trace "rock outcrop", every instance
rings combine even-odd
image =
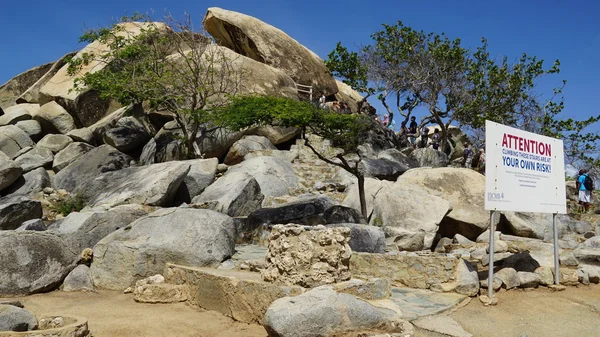
[[[76,124],[84,126],[90,126],[107,114],[117,109],[119,107],[106,100],[102,100],[96,92],[88,90],[79,91],[74,89],[74,78],[82,76],[86,74],[100,71],[108,64],[99,60],[92,59],[90,63],[86,65],[74,76],[68,75],[68,65],[65,65],[56,72],[39,90],[39,96],[40,104],[55,101],[75,116]],[[147,28],[151,25],[160,29],[167,29],[163,24],[131,22],[118,24],[122,29],[115,33],[121,37],[134,36],[140,34],[142,29]],[[99,41],[94,41],[78,52],[73,58],[80,59],[86,54],[101,54],[109,51],[109,47]]]
[[[419,186],[428,193],[446,200],[450,203],[452,210],[444,219],[440,225],[440,234],[445,237],[453,237],[458,233],[472,240],[485,231],[489,226],[489,212],[484,210],[484,199],[485,177],[473,170],[456,168],[421,168],[408,171],[400,177],[396,183],[398,185],[415,185]]]
[[[77,259],[77,254],[69,250],[62,239],[55,235],[43,232],[27,231],[18,232],[14,231],[0,231],[0,247],[11,247],[11,249],[0,249],[0,295],[24,295],[51,290],[58,286],[63,279],[72,269]]]
[[[42,214],[42,207],[40,202],[36,200],[32,200],[24,196],[18,195],[11,195],[0,198],[0,230],[10,230],[18,228],[25,221],[33,219],[41,218]]]
[[[8,187],[16,181],[22,175],[23,171],[21,167],[2,152],[0,150],[0,191]]]
[[[412,336],[412,324],[402,320],[400,310],[375,306],[364,300],[349,294],[336,292],[331,286],[322,286],[297,296],[278,299],[270,306],[265,314],[264,323],[265,328],[270,336],[290,337],[313,336],[363,336],[362,331],[382,331],[381,336]]]
[[[0,109],[7,108],[16,104],[19,96],[32,86],[46,73],[51,69],[53,63],[46,63],[46,64],[32,68],[14,77],[2,85],[0,87]]]
[[[261,207],[264,196],[258,183],[253,177],[246,173],[242,172],[238,172],[225,175],[209,186],[198,196],[192,199],[192,203],[203,208],[207,208],[232,216],[247,216]]]
[[[153,206],[171,206],[180,185],[188,173],[190,165],[183,162],[169,162],[140,167],[132,167],[105,173],[80,184],[73,192],[77,195],[83,196],[87,201],[89,206],[105,205],[111,207],[126,204],[141,204]]]
[[[211,6],[208,10],[203,22],[205,28],[215,39],[217,43],[254,60],[261,62],[282,70],[290,76],[296,83],[304,85],[312,85],[315,93],[323,92],[327,96],[337,93],[338,89],[335,79],[331,76],[323,61],[315,54],[282,31],[255,18],[247,15]]]
[[[128,167],[132,158],[125,154],[108,145],[103,145],[92,150],[81,156],[73,162],[56,174],[54,181],[55,186],[60,189],[64,189],[68,191],[72,191],[81,184],[88,182],[103,173],[119,170]]]
[[[129,226],[120,229],[101,240],[94,248],[94,260],[91,267],[92,278],[96,286],[101,288],[122,290],[134,284],[136,280],[163,272],[167,262],[197,267],[206,266],[216,266],[233,255],[234,251],[235,228],[233,219],[225,215],[213,211],[207,210],[184,208],[166,208],[154,212],[137,220]]]

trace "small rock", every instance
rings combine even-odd
[[[589,232],[584,233],[584,238],[588,239],[593,237],[596,236],[596,233],[591,231],[587,231]]]
[[[57,153],[68,146],[68,145],[74,141],[69,137],[65,135],[57,134],[49,134],[45,136],[38,142],[37,147],[43,147],[49,149],[54,153]]]
[[[558,285],[552,284],[548,286],[552,291],[562,291],[566,290],[566,286],[562,285]]]
[[[502,286],[503,282],[498,277],[494,277],[493,284],[493,289],[494,291],[498,291]],[[480,287],[484,289],[487,289],[488,287],[488,280],[486,279],[482,280],[480,280]]]
[[[586,271],[582,269],[578,269],[577,272],[579,278],[579,282],[584,285],[588,285],[590,284],[590,280],[588,275]]]
[[[92,261],[93,257],[93,250],[90,248],[84,248],[81,254],[81,262],[83,263],[87,263]]]
[[[24,222],[23,223],[20,227],[15,230],[17,231],[23,231],[27,230],[36,231],[45,231],[47,228],[42,219],[31,219],[33,220],[28,220]]]
[[[453,239],[452,239],[444,237],[440,239],[435,248],[434,252],[442,253],[446,253],[445,246],[453,243]]]
[[[508,244],[504,241],[499,240],[494,242],[494,253],[503,253],[508,251]],[[489,246],[487,246],[486,249],[486,253],[489,253]]]
[[[494,256],[494,264],[496,264],[496,262],[506,259],[513,255],[514,254],[508,253],[495,253]],[[489,263],[489,255],[485,255],[481,261],[483,266],[487,266]]]
[[[66,277],[63,283],[63,291],[69,292],[78,291],[90,291],[94,289],[92,281],[90,275],[90,270],[88,266],[84,265],[79,265]]]
[[[483,304],[485,306],[495,305],[499,302],[498,301],[496,297],[493,297],[491,300],[487,295],[482,295],[478,297],[480,298],[479,299]]]
[[[535,270],[535,272],[540,278],[540,284],[548,286],[554,283],[554,275],[551,268],[549,267],[540,267]]]
[[[538,274],[529,272],[518,272],[518,276],[520,281],[520,287],[525,288],[537,288],[539,285],[541,281],[540,277]]]
[[[18,332],[31,331],[37,327],[37,320],[35,316],[30,312],[24,309],[20,308],[16,306],[8,305],[0,305],[0,332],[5,331],[13,331]]]
[[[236,266],[235,262],[233,260],[229,259],[220,264],[217,268],[217,269],[226,270],[231,270],[235,268]]]
[[[217,173],[223,173],[227,171],[229,167],[228,165],[224,164],[218,164],[217,169]]]
[[[467,238],[460,234],[457,234],[454,236],[453,243],[462,244],[474,244],[475,242]]]
[[[47,187],[43,189],[44,194],[51,195],[49,194],[55,193],[55,190],[54,189],[50,187]]]
[[[490,236],[489,229],[485,231],[477,237],[476,242],[481,243],[485,243],[489,242],[489,234]],[[496,242],[500,241],[500,237],[501,233],[500,231],[495,231],[494,241]]]
[[[512,268],[504,268],[495,273],[495,277],[496,277],[502,281],[506,289],[510,289],[521,286],[520,285],[520,279],[516,270]]]
[[[580,264],[579,263],[573,252],[569,251],[564,251],[559,254],[559,257],[560,265],[567,266],[577,266]]]

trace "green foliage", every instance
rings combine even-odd
[[[340,42],[338,42],[335,49],[328,55],[328,59],[326,61],[326,66],[332,71],[332,75],[336,77],[342,78],[342,81],[358,91],[366,93],[370,95],[374,92],[373,88],[369,88],[368,81],[367,67],[360,61],[358,52],[351,52],[346,48],[342,46]]]
[[[356,152],[357,147],[364,141],[367,133],[372,126],[372,120],[363,115],[353,114],[340,114],[330,110],[323,110],[307,102],[278,97],[246,96],[231,97],[231,103],[219,109],[215,116],[215,121],[218,125],[235,130],[256,126],[269,125],[300,128],[317,135],[330,140],[347,153]]]
[[[237,93],[241,86],[243,72],[234,66],[223,49],[216,48],[209,37],[195,31],[189,16],[182,21],[178,21],[169,16],[158,22],[151,20],[148,16],[135,13],[132,17],[123,17],[120,21],[110,26],[88,31],[79,38],[81,42],[96,43],[97,47],[69,60],[68,73],[75,78],[74,90],[81,91],[91,89],[96,90],[102,99],[113,99],[123,105],[140,105],[144,103],[152,109],[171,112],[180,128],[190,158],[200,154],[193,148],[198,134],[204,135],[206,127],[203,123],[209,123],[212,119],[213,110],[227,103],[228,97]],[[102,65],[100,72],[94,70]]]
[[[64,216],[66,216],[73,212],[78,212],[86,206],[87,202],[83,197],[79,195],[69,196],[52,204],[51,209]]]
[[[560,64],[558,60],[548,67],[537,57],[524,54],[513,63],[507,57],[495,58],[490,55],[487,40],[482,39],[481,44],[473,50],[462,47],[460,39],[450,39],[444,34],[427,33],[410,28],[400,21],[394,25],[383,24],[383,29],[372,34],[372,42],[356,51],[350,51],[338,43],[326,62],[334,75],[342,78],[356,90],[375,93],[391,116],[393,112],[387,101],[390,96],[395,98],[397,111],[407,120],[417,106],[425,107],[430,114],[422,119],[421,124],[435,123],[440,126],[443,138],[447,139],[447,127],[454,122],[478,134],[483,130],[486,119],[529,131],[564,139],[567,161],[578,166],[599,164],[600,145],[598,133],[587,131],[589,127],[600,120],[600,116],[581,120],[560,118],[564,108],[563,89],[566,84],[564,80],[548,95],[537,91],[538,82],[545,76],[560,74]]]

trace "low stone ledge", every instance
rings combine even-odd
[[[147,284],[135,287],[134,294],[134,301],[142,303],[170,303],[185,302],[187,299],[187,285],[176,285],[165,283],[160,284]]]
[[[54,316],[44,316],[40,317],[39,321],[54,321],[54,318],[61,317],[64,323],[62,327],[43,329],[21,332],[4,331],[0,332],[0,337],[90,337],[91,334],[88,328],[88,324],[87,319],[82,317],[52,315]]]
[[[350,260],[350,269],[354,277],[367,279],[372,278],[380,278],[389,279],[393,285],[419,289],[440,288],[443,284],[452,283],[456,281],[457,268],[460,258],[453,256],[427,255],[407,254],[397,254],[389,253],[385,254],[359,253],[354,252]]]
[[[241,322],[262,324],[263,317],[268,307],[277,299],[288,296],[295,296],[304,292],[304,288],[297,286],[283,286],[273,284],[263,281],[259,273],[234,270],[220,270],[208,268],[195,268],[171,264],[167,264],[165,271],[165,281],[170,284],[186,286],[186,296],[189,303],[207,310],[214,310]]]

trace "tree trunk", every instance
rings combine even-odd
[[[359,199],[360,201],[361,213],[365,219],[368,219],[366,200],[365,193],[365,179],[363,175],[361,174],[357,174],[356,176],[358,180]]]

